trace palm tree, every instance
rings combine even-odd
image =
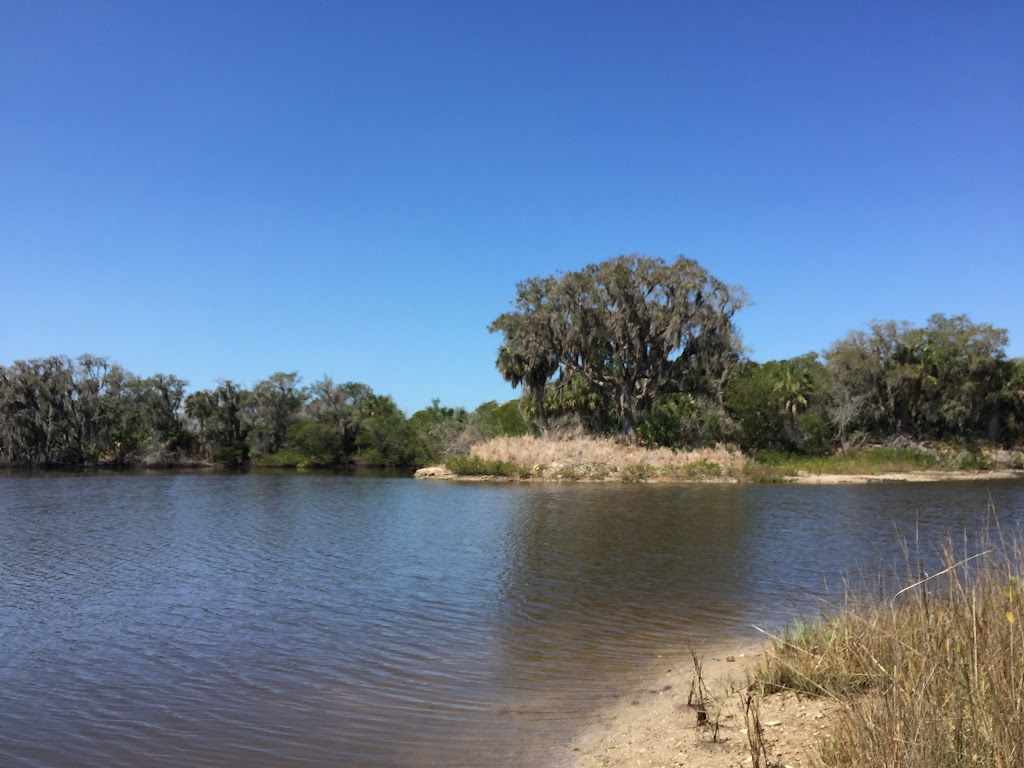
[[[796,418],[798,414],[803,413],[809,406],[810,398],[814,391],[813,381],[809,371],[788,361],[783,361],[780,365],[774,387],[778,400],[779,405],[789,416],[791,431],[795,437],[798,433]]]
[[[558,360],[551,355],[533,355],[513,349],[510,345],[506,344],[499,349],[496,365],[503,378],[515,388],[522,385],[532,393],[536,406],[538,418],[542,431],[546,434],[549,428],[544,402],[545,389],[549,379],[558,369]]]

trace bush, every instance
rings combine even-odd
[[[212,460],[216,463],[228,467],[238,467],[247,459],[245,446],[234,445],[215,447],[212,452]]]
[[[638,422],[637,434],[645,444],[673,448],[711,447],[723,443],[733,442],[738,435],[736,426],[720,406],[708,398],[694,396],[684,393],[677,393],[660,399]]]
[[[499,460],[488,460],[470,456],[459,456],[448,459],[445,464],[446,468],[458,475],[471,476],[488,476],[529,477],[530,471],[525,467]]]
[[[256,462],[257,466],[265,468],[294,468],[304,466],[307,458],[304,454],[296,450],[287,448],[283,448],[274,453],[260,457]]]
[[[519,436],[529,434],[530,428],[522,413],[520,400],[511,400],[499,405],[494,400],[480,405],[473,414],[472,422],[484,439],[505,436]]]

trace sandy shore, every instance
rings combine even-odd
[[[1024,470],[1001,469],[997,470],[927,470],[908,472],[892,472],[876,474],[817,474],[802,472],[796,475],[780,478],[784,482],[795,484],[831,485],[904,482],[983,481],[1024,479]],[[626,482],[620,473],[611,473],[596,478],[576,477],[571,479],[542,476],[523,478],[481,475],[457,475],[441,465],[419,469],[415,474],[415,478],[469,482]],[[691,480],[668,476],[657,476],[640,482],[675,483],[740,483],[745,482],[741,477],[703,477]]]
[[[567,753],[553,762],[554,768],[642,767],[732,768],[752,764],[743,702],[749,676],[766,651],[764,646],[737,645],[698,652],[705,683],[713,698],[708,708],[710,722],[718,722],[717,737],[710,725],[697,726],[697,708],[688,702],[695,668],[690,655],[683,654],[653,671],[643,686],[620,698],[617,704],[597,714],[593,723],[567,746]],[[761,702],[759,714],[771,764],[800,768],[818,765],[812,754],[815,744],[827,734],[836,705],[830,701],[789,693],[769,695]]]
[[[822,474],[802,473],[785,479],[789,482],[799,484],[858,484],[882,482],[924,482],[996,480],[1024,479],[1024,470],[1002,469],[1004,470],[926,470],[911,472],[894,472],[871,475],[863,474]]]

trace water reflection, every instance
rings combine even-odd
[[[898,534],[932,543],[943,530],[985,525],[990,499],[1008,525],[1024,517],[1024,487],[1021,483],[813,488],[730,486],[451,485],[318,474],[0,477],[0,609],[1,763],[50,766],[309,765],[437,766],[542,764],[592,711],[634,681],[663,653],[772,626],[814,608],[850,569],[871,572],[901,556]]]

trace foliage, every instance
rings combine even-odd
[[[244,463],[248,459],[249,449],[247,444],[248,426],[243,419],[243,410],[250,393],[230,380],[222,380],[213,391],[200,391],[187,396],[184,405],[185,414],[195,422],[204,454],[217,463],[234,466]]]
[[[707,396],[694,396],[687,394],[672,394],[657,400],[652,407],[638,422],[637,433],[644,444],[675,448],[711,447],[717,444],[735,442],[738,431],[734,422],[720,405]]]
[[[453,455],[462,455],[468,452],[470,446],[481,439],[475,425],[475,420],[465,408],[442,406],[436,397],[430,406],[413,414],[409,421],[410,425],[418,436],[421,447],[420,462],[435,463]]]
[[[623,434],[634,436],[637,421],[661,395],[671,392],[710,392],[719,397],[727,373],[738,357],[738,343],[731,318],[747,301],[742,291],[719,282],[693,260],[681,258],[671,264],[644,256],[623,256],[556,277],[529,279],[518,284],[514,311],[499,316],[489,330],[505,334],[505,347],[523,351],[529,360],[546,360],[551,376],[558,366],[564,374],[576,374],[617,404]],[[504,364],[499,354],[499,368]]]
[[[499,349],[496,365],[504,378],[515,388],[521,385],[525,385],[533,399],[541,429],[547,432],[548,422],[545,407],[545,392],[547,381],[558,369],[558,359],[549,351],[545,351],[536,344],[536,337],[532,334],[527,318],[519,316],[504,323],[505,344]]]
[[[295,468],[311,466],[324,466],[316,464],[310,464],[307,456],[299,450],[288,448],[283,448],[274,453],[262,456],[257,459],[255,463],[259,466],[265,468]]]
[[[75,360],[62,356],[15,362],[10,367],[0,367],[0,462],[39,466],[91,463],[122,464],[132,453],[151,446],[159,446],[169,451],[180,451],[190,445],[178,412],[186,383],[174,377],[161,374],[142,380],[104,358],[84,354]]]
[[[824,441],[820,433],[819,419],[807,418],[817,404],[817,395],[824,372],[817,356],[812,353],[792,359],[761,364],[751,361],[742,362],[726,385],[724,399],[726,410],[740,426],[739,439],[741,447],[748,451],[771,450],[801,451],[807,449],[820,450]],[[809,436],[803,427],[813,430]]]
[[[848,474],[871,475],[928,470],[938,468],[957,469],[962,468],[962,464],[943,464],[936,455],[914,448],[893,448],[876,447],[861,451],[849,452],[839,455],[819,456],[803,455],[780,451],[759,451],[756,455],[756,460],[747,467],[748,478],[763,481],[804,473],[817,474]]]
[[[248,426],[247,437],[251,451],[258,456],[274,453],[285,443],[290,425],[298,419],[300,412],[308,397],[307,391],[299,387],[300,378],[296,372],[286,373],[278,372],[256,385],[244,400],[246,421]]]
[[[458,475],[471,476],[492,476],[525,478],[530,476],[530,470],[523,466],[500,460],[488,460],[472,456],[459,456],[450,458],[445,463],[446,468]]]
[[[186,396],[187,382],[165,373],[142,378],[99,356],[54,356],[0,365],[0,465],[40,466],[212,463],[241,467],[253,460],[316,466],[366,465],[413,466],[467,454],[482,441],[550,432],[562,439],[625,432],[631,442],[678,449],[734,444],[760,459],[747,476],[774,479],[782,469],[765,451],[821,457],[836,451],[854,458],[814,463],[794,461],[806,471],[873,471],[853,468],[866,460],[863,445],[952,444],[958,458],[938,457],[943,466],[988,467],[979,446],[998,444],[1009,450],[1024,443],[1024,361],[1006,359],[1007,331],[958,316],[933,315],[923,328],[892,322],[876,323],[833,344],[821,362],[815,354],[762,363],[741,359],[731,317],[744,303],[743,293],[720,283],[694,262],[683,258],[672,264],[633,255],[588,266],[578,272],[520,283],[514,310],[499,317],[490,328],[505,334],[498,364],[509,381],[528,390],[520,400],[485,403],[473,412],[435,402],[407,419],[391,399],[356,381],[338,384],[326,376],[305,388],[296,372],[276,372],[250,389],[228,379]]]
[[[871,324],[866,332],[854,332],[832,346],[825,356],[837,398],[860,403],[847,421],[874,434],[905,435],[915,439],[945,439],[955,436],[966,439],[997,438],[1006,415],[1000,407],[1007,399],[1004,392],[1012,371],[1005,359],[1007,332],[987,324],[974,324],[965,315],[951,317],[935,314],[922,329],[893,322]]]
[[[420,438],[390,396],[372,395],[367,402],[356,440],[356,462],[370,466],[387,467],[413,466],[418,463],[422,464],[427,451]]]
[[[325,421],[307,417],[291,425],[288,431],[288,443],[291,447],[277,452],[266,458],[270,458],[287,451],[300,457],[294,466],[335,466],[347,463],[348,459],[344,436],[335,424]]]
[[[625,467],[621,471],[621,476],[624,482],[643,482],[653,477],[657,474],[657,469],[648,463],[640,462],[641,463],[631,464]]]
[[[473,414],[473,422],[482,439],[505,436],[518,436],[528,434],[530,429],[521,409],[520,401],[511,400],[499,405],[496,401],[491,401],[481,404]]]

